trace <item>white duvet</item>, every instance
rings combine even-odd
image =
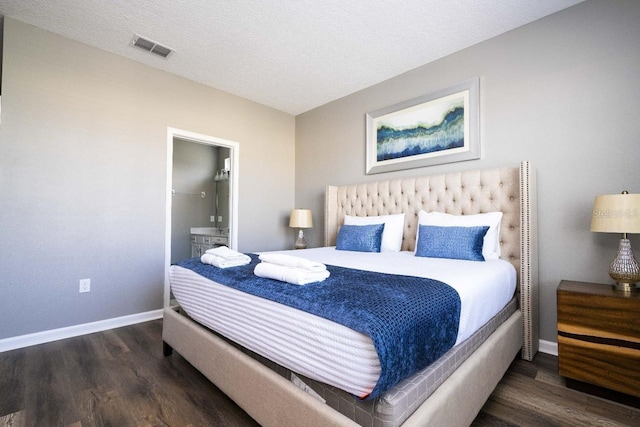
[[[337,387],[357,396],[365,396],[374,388],[380,373],[379,361],[371,340],[368,336],[322,318],[218,284],[185,268],[172,266],[170,270],[171,289],[178,302],[194,320],[277,363],[306,376]],[[410,275],[440,280],[455,288],[461,299],[460,325],[456,345],[466,339],[502,309],[513,297],[516,285],[516,271],[510,263],[500,260],[481,262],[415,257],[412,252],[395,252],[367,253],[335,250],[335,248],[317,248],[304,250],[280,252],[331,265],[394,274]]]

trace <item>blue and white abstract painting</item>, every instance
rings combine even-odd
[[[481,158],[481,149],[479,137],[479,77],[474,77],[448,87],[393,105],[366,114],[366,174],[373,174],[477,159]]]
[[[376,158],[378,162],[395,159],[433,154],[440,152],[464,148],[468,128],[465,122],[465,104],[467,99],[466,92],[454,94],[435,100],[376,118],[374,124],[376,131]]]

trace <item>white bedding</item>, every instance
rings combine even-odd
[[[366,396],[374,388],[380,373],[379,361],[371,340],[368,336],[322,318],[218,284],[185,268],[172,266],[169,273],[173,294],[186,312],[196,321],[279,364],[306,376],[342,389],[357,396]],[[458,291],[461,299],[460,327],[456,344],[467,338],[505,306],[514,295],[516,284],[516,272],[511,264],[502,260],[479,262],[415,257],[412,252],[395,252],[369,253],[338,251],[333,248],[316,248],[304,250],[281,252],[332,265],[393,274],[401,274],[432,278],[447,283]]]

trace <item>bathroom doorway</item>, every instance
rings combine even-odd
[[[165,275],[165,307],[169,304],[170,295],[168,273],[170,265],[198,254],[210,244],[222,244],[237,249],[238,164],[239,148],[236,142],[173,128],[169,128],[167,136],[167,191],[166,214]]]
[[[230,167],[228,166],[230,157],[228,147],[199,143],[174,137],[173,146],[172,207],[171,240],[171,264],[196,256],[203,255],[199,252],[195,253],[192,248],[204,247],[205,243],[213,245],[211,237],[219,237],[214,241],[220,245],[228,246],[230,209],[229,198],[229,185]]]

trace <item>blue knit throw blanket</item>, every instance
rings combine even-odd
[[[251,254],[252,262],[244,266],[221,269],[200,262],[199,257],[183,261],[178,264],[218,283],[264,298],[284,304],[333,321],[370,336],[377,352],[381,366],[381,373],[377,383],[369,395],[359,397],[368,399],[378,397],[398,382],[431,364],[455,344],[458,332],[461,302],[457,291],[448,285],[432,279],[378,273],[332,266],[327,266],[331,276],[324,281],[300,286],[256,276],[252,272],[259,261],[257,255]]]

